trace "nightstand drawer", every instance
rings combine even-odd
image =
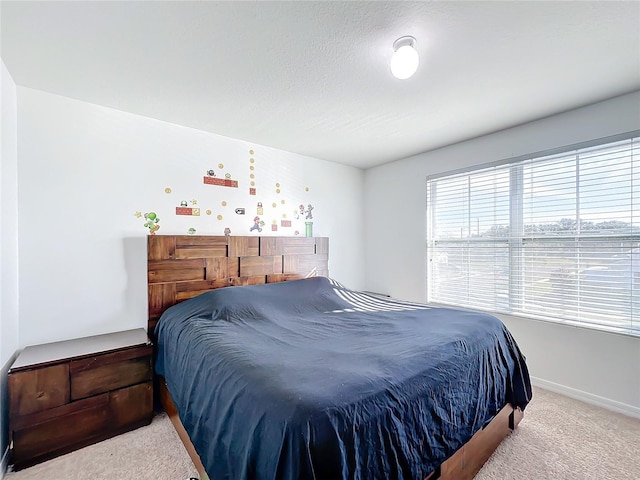
[[[13,433],[13,461],[19,465],[26,460],[49,456],[59,451],[67,451],[69,447],[86,439],[98,436],[108,428],[109,418],[109,411],[107,407],[109,401],[108,393],[94,399],[75,403],[72,412],[41,421],[33,425],[20,429],[16,429]]]
[[[8,377],[8,388],[11,393],[9,410],[11,416],[21,416],[64,405],[69,402],[69,364],[61,364],[42,368],[17,372]]]
[[[79,399],[147,381],[152,379],[151,358],[151,348],[146,346],[74,361],[70,365],[70,392],[72,400]]]
[[[112,422],[112,428],[120,429],[129,425],[134,425],[143,422],[150,423],[153,413],[153,394],[152,381],[110,392],[110,406]]]

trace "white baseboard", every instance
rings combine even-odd
[[[586,392],[535,377],[531,376],[531,381],[532,385],[557,393],[594,405],[619,413],[636,418],[640,419],[640,408]]]

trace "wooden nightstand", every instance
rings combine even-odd
[[[143,328],[127,331],[27,347],[18,356],[8,373],[10,441],[12,445],[11,461],[17,470],[97,442],[150,423],[153,415],[152,368],[152,347]]]

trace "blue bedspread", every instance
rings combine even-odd
[[[271,479],[295,480],[316,479],[422,479],[466,442],[508,402],[524,409],[532,394],[525,360],[503,322],[488,314],[402,302],[352,291],[322,276],[303,280],[257,286],[216,289],[171,307],[162,316],[157,327],[157,373],[163,376],[185,427],[212,480]]]

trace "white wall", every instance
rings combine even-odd
[[[519,156],[640,129],[640,91],[548,118],[366,170],[364,193],[365,215],[366,289],[416,301],[426,301],[426,179],[427,175]],[[513,332],[527,358],[531,373],[539,384],[640,416],[640,339],[512,317],[501,317]]]
[[[299,204],[313,204],[314,235],[330,237],[330,276],[356,288],[364,287],[363,216],[363,174],[361,170],[167,123],[18,86],[20,302],[20,346],[146,326],[146,219],[134,215],[155,212],[160,219],[158,234],[186,234],[192,226],[198,234],[222,234],[227,225],[235,235],[258,234],[250,231],[259,201],[263,203],[266,224],[262,234],[269,234],[273,218],[280,223],[283,213],[294,222],[293,228],[281,228],[273,234],[292,235],[296,227],[304,236],[304,219],[293,218]],[[228,173],[239,182],[239,188],[205,185],[202,177],[212,168],[219,178]],[[185,200],[190,208],[200,208],[201,216],[178,216],[175,209]],[[250,174],[254,174],[258,195],[249,195]],[[236,206],[248,209],[245,217],[234,214]]]
[[[0,125],[0,290],[0,460],[0,479],[4,473],[7,460],[8,442],[7,432],[8,408],[6,383],[7,373],[18,346],[18,228],[17,183],[17,119],[16,86],[4,64],[1,60],[0,76],[1,104]]]

